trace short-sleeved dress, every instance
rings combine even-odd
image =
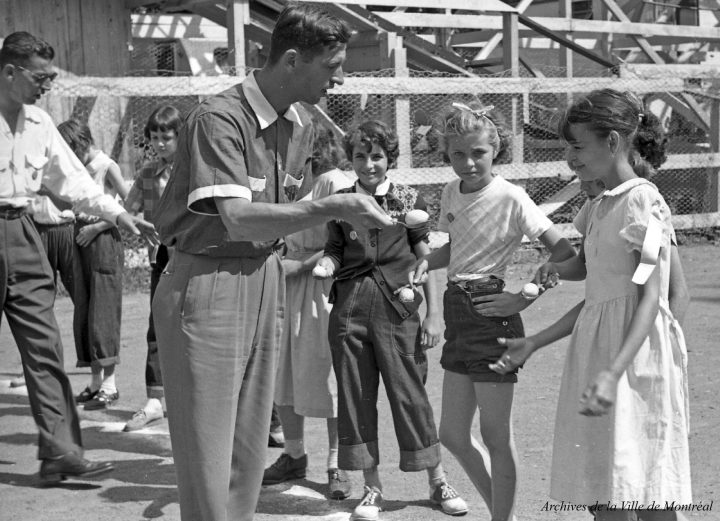
[[[574,328],[562,378],[556,421],[552,467],[551,496],[555,499],[581,504],[634,501],[644,504],[669,502],[691,503],[691,482],[688,445],[687,356],[682,330],[670,312],[668,302],[671,242],[673,235],[669,210],[657,188],[647,180],[637,178],[605,192],[586,205],[575,222],[584,237],[587,272],[585,305]],[[655,216],[655,228],[661,231],[659,255],[655,269],[660,271],[662,282],[659,311],[648,336],[618,384],[616,402],[608,414],[600,417],[590,417],[579,414],[581,394],[601,370],[609,368],[620,348],[639,302],[638,286],[631,281],[637,266],[633,251],[641,251],[651,215]]]
[[[275,401],[276,405],[292,405],[296,413],[302,416],[328,418],[337,416],[337,392],[328,337],[328,320],[332,306],[328,301],[333,279],[320,280],[313,278],[311,270],[286,279],[286,299],[285,318],[280,348],[280,357],[276,382]],[[305,260],[324,248],[328,233],[327,226],[324,224],[285,236],[288,249],[286,259]],[[337,169],[322,174],[315,180],[312,191],[303,200],[318,199],[332,194],[341,189],[352,186],[353,182],[347,175]]]

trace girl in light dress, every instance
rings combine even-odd
[[[495,366],[501,373],[524,361],[535,350],[567,334],[571,326],[573,330],[561,383],[555,429],[550,496],[557,500],[589,505],[598,520],[611,521],[639,518],[644,521],[683,519],[680,513],[665,509],[666,504],[688,504],[692,501],[688,443],[687,356],[682,330],[671,309],[669,296],[684,284],[673,244],[674,236],[669,209],[656,187],[645,178],[665,160],[665,140],[658,119],[632,94],[603,88],[573,103],[561,120],[558,131],[568,144],[568,163],[582,181],[601,180],[607,190],[582,209],[575,223],[584,238],[584,259],[548,263],[539,270],[537,280],[544,284],[551,273],[570,280],[586,279],[586,298],[581,310],[574,309],[554,325],[532,337],[505,341],[510,347]],[[680,282],[671,283],[671,265],[677,266],[673,279]]]

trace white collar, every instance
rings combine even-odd
[[[253,70],[242,83],[242,87],[245,95],[258,120],[261,129],[265,129],[275,122],[278,117],[277,113],[260,89],[258,85]],[[284,118],[301,126],[303,126],[300,116],[294,104],[291,104],[283,115]]]
[[[390,181],[387,177],[384,181],[377,186],[374,194],[372,194],[363,188],[359,181],[356,181],[355,185],[356,189],[356,193],[368,195],[381,197],[387,195],[390,188]]]
[[[611,197],[615,196],[620,195],[628,191],[637,186],[644,184],[648,184],[652,185],[652,183],[646,179],[637,177],[624,182],[614,188],[610,190],[606,190],[596,198],[599,199],[605,197]]]

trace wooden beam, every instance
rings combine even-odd
[[[502,33],[503,51],[503,66],[506,71],[510,71],[512,77],[519,77],[519,36],[518,27],[519,15],[516,13],[503,13],[503,29]]]
[[[666,78],[670,76],[674,77],[695,78],[720,79],[720,66],[708,64],[646,64],[626,63],[619,66],[619,72],[621,77],[630,78],[651,79],[650,80]]]
[[[539,34],[556,42],[589,59],[610,69],[615,67],[615,64],[609,61],[593,52],[562,36],[557,34],[538,23],[534,20],[522,15],[517,15],[519,23],[524,25],[532,29]]]
[[[474,57],[474,60],[482,60],[487,59],[490,55],[500,43],[503,37],[502,32],[498,32],[491,37],[480,52]],[[522,0],[516,7],[518,13],[524,13],[525,11],[534,0]]]
[[[371,0],[371,5],[394,7],[431,8],[433,9],[441,7],[447,9],[457,9],[482,12],[493,12],[497,13],[510,12],[517,12],[516,8],[509,5],[500,0],[442,0],[442,3],[437,0]],[[368,4],[368,0],[311,0],[315,3],[327,3],[365,6]]]
[[[246,69],[246,27],[250,22],[249,0],[227,0],[228,49],[229,64],[232,68],[232,72],[235,76],[244,77]]]
[[[586,93],[593,89],[612,88],[619,90],[630,90],[640,94],[671,92],[683,92],[686,87],[682,76],[667,75],[650,82],[639,82],[635,79],[602,77],[598,78],[529,78],[459,77],[439,78],[346,77],[343,85],[336,86],[330,93],[342,95],[369,93],[383,95],[409,95],[463,93],[509,94],[566,93]],[[51,93],[71,93],[75,96],[122,96],[151,97],[180,93],[191,96],[216,94],[238,83],[237,78],[231,77],[95,77],[86,76],[82,77],[59,77]]]
[[[579,36],[595,36],[608,33],[644,36],[660,36],[685,39],[692,38],[699,40],[720,41],[720,27],[686,26],[652,23],[636,23],[628,19],[621,21],[569,19],[558,17],[529,17],[557,34],[571,32]],[[436,28],[445,27],[457,29],[476,29],[480,31],[471,35],[487,39],[489,31],[502,31],[502,15],[441,14],[423,13],[404,13],[373,11],[374,15],[381,17],[397,25],[408,27],[419,27]],[[468,38],[464,33],[458,33],[456,39]],[[521,32],[531,31],[520,27]]]

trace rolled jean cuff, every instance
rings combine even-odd
[[[162,387],[154,387],[147,386],[149,387],[146,387],[147,398],[150,399],[154,398],[157,399],[163,399],[164,397],[164,388]]]
[[[436,467],[441,461],[440,443],[439,442],[429,447],[414,451],[400,451],[400,462],[399,467],[401,471],[408,472],[414,472]]]
[[[343,470],[364,470],[379,466],[379,451],[377,439],[376,441],[369,442],[356,445],[344,445],[340,442],[338,456],[338,467]]]

